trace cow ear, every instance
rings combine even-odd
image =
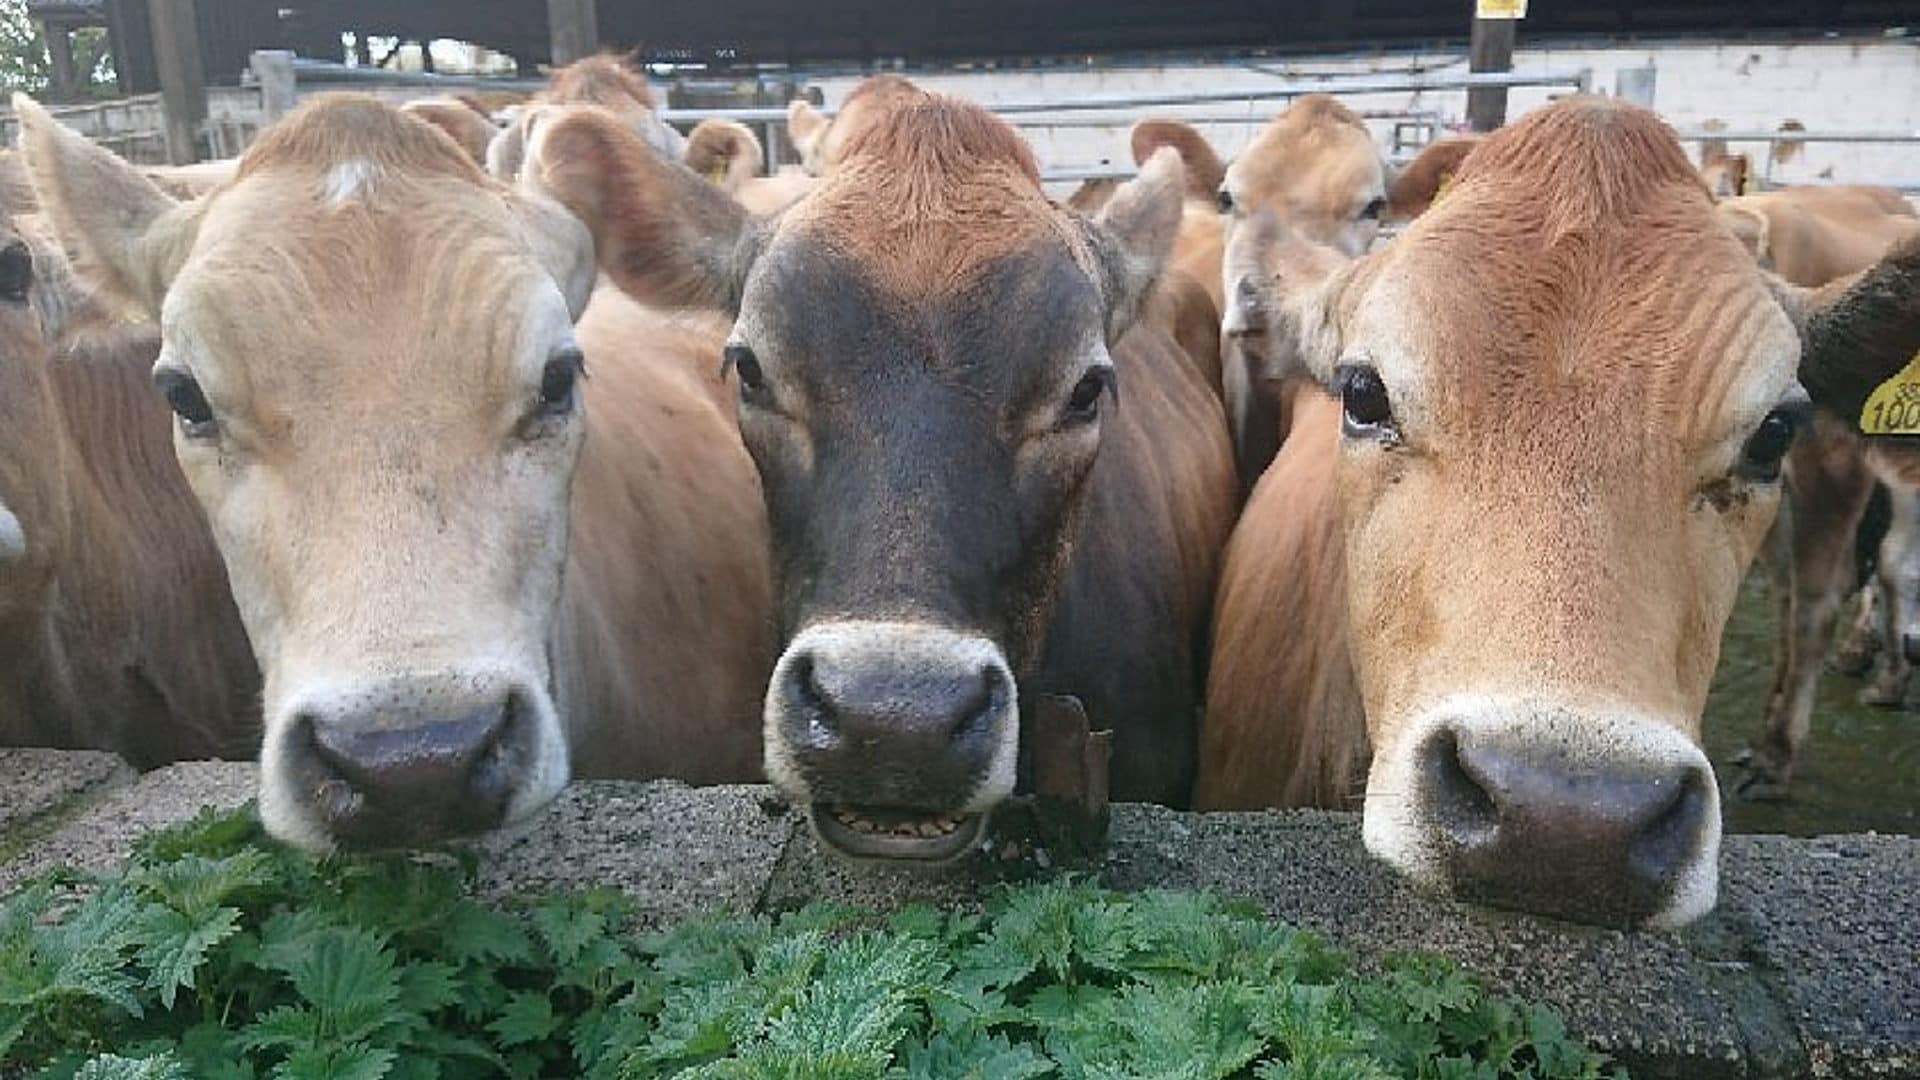
[[[744,124],[722,119],[708,119],[700,122],[689,134],[681,160],[695,172],[730,193],[738,192],[764,168],[764,152],[756,136]]]
[[[1442,139],[1429,144],[1404,166],[1394,173],[1388,186],[1386,215],[1387,220],[1410,220],[1427,211],[1449,186],[1469,154],[1479,145],[1480,136],[1465,136]]]
[[[1089,229],[1101,280],[1109,342],[1115,341],[1131,326],[1156,283],[1172,247],[1183,212],[1185,173],[1180,155],[1171,148],[1161,148],[1148,161],[1136,177],[1116,189]]]
[[[24,94],[14,94],[13,105],[21,126],[20,143],[38,206],[82,277],[104,301],[145,317],[157,317],[167,289],[190,251],[199,225],[201,203],[178,203],[131,165],[61,124]]]
[[[1184,166],[1187,197],[1213,202],[1225,180],[1226,167],[1206,139],[1190,125],[1182,121],[1149,119],[1137,122],[1130,131],[1131,150],[1136,165],[1145,165],[1160,148],[1171,147],[1180,154]]]
[[[789,103],[787,126],[789,139],[800,155],[806,171],[813,175],[821,175],[824,165],[820,159],[824,138],[831,124],[830,118],[822,114],[806,99],[794,99]]]
[[[1226,311],[1223,316],[1223,332],[1231,337],[1265,336],[1275,343],[1259,351],[1272,362],[1287,359],[1268,374],[1276,379],[1305,375],[1326,382],[1342,350],[1335,313],[1356,261],[1335,250],[1302,237],[1265,208],[1232,228],[1223,260]]]
[[[530,118],[522,186],[559,202],[584,224],[594,239],[598,264],[622,290],[645,303],[663,307],[706,308],[735,314],[752,257],[755,232],[743,207],[732,197],[676,161],[665,159],[615,116],[594,106],[548,107]]]
[[[1816,290],[1797,290],[1803,314],[1800,381],[1815,402],[1856,423],[1870,394],[1920,354],[1920,237],[1919,233],[1898,244],[1876,266]]]
[[[1735,197],[1715,204],[1714,210],[1718,218],[1741,243],[1762,268],[1771,268],[1769,220],[1764,213],[1750,206],[1742,205]]]
[[[488,143],[484,157],[484,166],[489,175],[509,184],[513,183],[520,173],[525,149],[525,124],[534,106],[522,106],[505,128],[498,129]]]

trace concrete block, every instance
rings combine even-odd
[[[133,777],[133,771],[116,754],[94,751],[70,751],[34,748],[0,748],[0,854],[12,849],[20,842],[16,838],[29,833],[47,816],[68,807],[97,788]]]
[[[24,880],[56,866],[105,871],[125,859],[137,838],[149,831],[188,820],[206,806],[233,808],[254,797],[258,771],[252,764],[230,762],[192,762],[163,767],[112,790],[0,867],[0,893],[5,893]]]

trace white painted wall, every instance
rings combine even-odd
[[[1516,52],[1515,69],[1591,69],[1593,89],[1611,93],[1621,68],[1655,68],[1654,107],[1680,129],[1717,121],[1739,130],[1774,130],[1786,119],[1798,120],[1813,131],[1898,131],[1920,135],[1920,39],[1861,38],[1761,44],[1656,44],[1597,48],[1525,47]],[[1255,88],[1276,83],[1275,73],[1301,78],[1425,69],[1444,74],[1465,71],[1464,54],[1383,53],[1353,58],[1313,57],[1260,64],[1265,72],[1234,64],[915,74],[921,84],[986,103],[1107,93]],[[1046,168],[1127,164],[1126,125],[1145,115],[1179,116],[1199,111],[1247,116],[1245,122],[1205,125],[1208,136],[1227,157],[1239,151],[1280,106],[1271,102],[1191,108],[1155,107],[1128,111],[1106,129],[1027,127],[1027,133]],[[1826,180],[1896,183],[1920,188],[1920,143],[1892,145],[1808,144],[1790,161],[1772,163],[1772,179],[1780,183]],[[1464,115],[1465,91],[1355,95],[1349,103],[1360,109],[1428,109],[1457,125]],[[1510,92],[1510,118],[1566,90],[1516,89]],[[856,76],[818,80],[829,105],[836,105],[858,81]],[[1755,154],[1756,169],[1765,168],[1765,146],[1738,146]],[[1389,122],[1373,123],[1384,149],[1391,135]]]

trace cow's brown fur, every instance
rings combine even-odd
[[[1198,131],[1184,121],[1150,119],[1137,122],[1130,131],[1130,148],[1135,165],[1144,165],[1161,147],[1172,147],[1179,153],[1186,171],[1188,197],[1211,204],[1217,197],[1219,189],[1225,178],[1226,167],[1212,147]]]
[[[478,164],[484,165],[489,144],[497,132],[491,120],[468,100],[456,97],[435,97],[411,101],[402,106],[402,110],[430,123],[454,140],[466,154]]]
[[[59,349],[48,344],[43,312],[85,304],[84,298],[47,295],[33,307],[0,301],[0,507],[18,518],[27,551],[17,562],[0,558],[0,743],[113,750],[142,768],[184,758],[249,756],[257,744],[257,676],[212,537],[171,456],[168,412],[152,389],[149,373],[158,342],[148,329],[85,334]],[[50,292],[73,287],[61,280],[59,255],[45,249],[35,252],[37,291]]]
[[[710,119],[701,122],[690,133],[682,161],[693,170],[730,193],[754,216],[765,216],[777,213],[802,198],[815,184],[815,179],[798,167],[786,166],[771,176],[759,175],[764,166],[764,151],[750,128],[733,121]]]

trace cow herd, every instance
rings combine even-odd
[[[323,95],[264,132],[240,161],[186,175],[133,168],[16,98],[23,134],[0,262],[0,741],[113,748],[136,762],[258,754],[261,817],[278,837],[314,849],[425,843],[526,818],[574,776],[771,782],[806,811],[822,844],[861,861],[938,864],[976,847],[993,809],[1032,780],[1023,714],[1044,696],[1072,696],[1112,739],[1112,795],[1198,808],[1362,807],[1368,849],[1430,890],[1603,925],[1682,925],[1716,898],[1720,786],[1699,744],[1702,707],[1736,589],[1771,534],[1795,570],[1793,631],[1823,650],[1847,583],[1830,549],[1850,547],[1859,516],[1814,511],[1900,474],[1899,448],[1867,448],[1854,430],[1864,400],[1920,348],[1920,246],[1904,203],[1872,214],[1833,191],[1781,208],[1714,199],[1667,129],[1648,112],[1599,98],[1568,99],[1394,172],[1350,111],[1321,96],[1294,104],[1229,165],[1183,124],[1141,124],[1138,177],[1051,200],[1028,145],[989,111],[888,75],[867,81],[831,119],[797,105],[789,119],[806,168],[763,177],[750,131],[712,122],[681,137],[632,74],[600,58],[564,70],[502,127],[465,103]],[[1894,665],[1920,626],[1897,522],[1880,590]],[[1755,774],[1784,786],[1806,721],[1786,705],[1755,752]],[[1838,224],[1858,245],[1801,252],[1792,213]],[[1793,529],[1773,528],[1788,485]]]

